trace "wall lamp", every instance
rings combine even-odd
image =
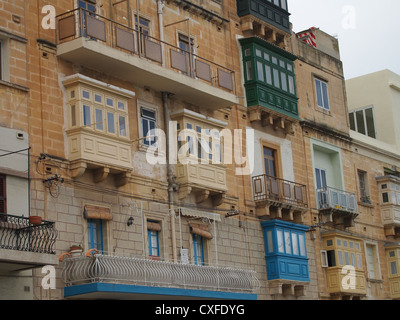
[[[127,225],[128,227],[132,225],[134,221],[134,218],[133,217],[129,217],[127,223]]]

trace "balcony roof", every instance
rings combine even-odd
[[[238,103],[239,101],[236,95],[226,90],[212,86],[202,81],[185,75],[164,67],[147,59],[118,50],[100,42],[81,37],[67,42],[62,43],[57,46],[57,57],[103,73],[114,76],[123,80],[129,81],[144,87],[148,87],[160,92],[168,92],[173,94],[178,98],[194,105],[201,106],[215,110],[229,107]]]

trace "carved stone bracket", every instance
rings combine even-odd
[[[249,118],[250,122],[261,121],[261,125],[264,127],[268,127],[268,126],[272,127],[276,131],[281,130],[287,135],[294,135],[295,131],[295,124],[296,120],[290,118],[277,113],[272,111],[266,110],[260,107],[254,108],[249,108]]]

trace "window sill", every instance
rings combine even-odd
[[[27,92],[28,92],[31,90],[27,87],[26,87],[13,83],[3,80],[0,80],[0,85],[6,86],[12,88],[22,91]]]
[[[370,208],[374,208],[375,206],[373,204],[359,201],[358,204],[358,205]]]

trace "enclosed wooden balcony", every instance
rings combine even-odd
[[[270,217],[276,219],[280,219],[292,221],[302,222],[304,213],[308,210],[307,187],[304,185],[270,176],[264,175],[252,177],[253,193],[253,197],[257,207],[257,215],[261,217]]]
[[[393,176],[389,175],[387,176],[377,177],[376,179],[378,183],[379,197],[380,198],[379,202],[380,210],[381,208],[382,221],[385,228],[385,232],[386,236],[392,236],[396,238],[400,238],[400,178]]]
[[[141,33],[133,29],[102,16],[91,13],[83,9],[77,9],[57,16],[57,56],[73,63],[92,69],[163,92],[170,92],[180,99],[198,106],[204,106],[209,109],[214,110],[228,107],[238,103],[238,99],[235,91],[235,73],[230,69],[163,41]]]

